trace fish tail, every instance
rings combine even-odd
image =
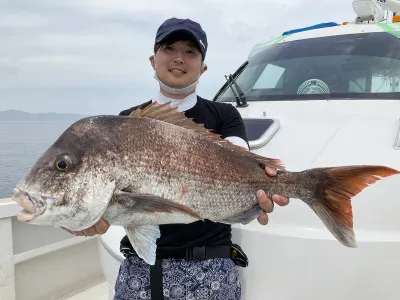
[[[336,239],[346,246],[351,247],[356,247],[356,243],[353,228],[353,216],[351,199],[369,185],[383,178],[400,173],[399,171],[383,166],[346,166],[342,167],[322,168],[311,169],[297,174],[302,176],[301,182],[305,183],[305,187],[308,191],[308,197],[302,197],[305,201],[318,216]]]

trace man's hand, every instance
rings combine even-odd
[[[93,236],[97,234],[103,234],[107,231],[110,226],[104,219],[101,219],[94,225],[93,226],[81,231],[71,231],[65,228],[61,227],[63,229],[72,234],[76,236]]]
[[[263,225],[266,225],[268,222],[268,217],[267,213],[271,213],[273,211],[274,207],[274,203],[276,203],[281,206],[285,206],[289,203],[289,199],[287,197],[280,195],[275,194],[271,197],[272,199],[269,198],[263,190],[259,190],[256,195],[259,202],[260,206],[263,210],[263,211],[258,218],[258,222]],[[266,167],[266,173],[270,176],[276,176],[277,172],[276,169]]]

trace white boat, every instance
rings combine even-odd
[[[392,12],[400,10],[399,0],[353,0],[356,19],[343,23],[325,23],[310,27],[287,31],[278,38],[253,46],[246,62],[232,75],[230,83],[223,86],[214,100],[228,102],[237,107],[245,121],[252,151],[265,156],[281,158],[288,170],[296,171],[315,167],[362,164],[386,165],[400,170],[400,28],[399,17]],[[398,280],[400,276],[400,219],[400,176],[392,176],[369,187],[352,199],[354,226],[358,248],[347,248],[336,241],[315,214],[298,199],[292,199],[290,205],[284,208],[276,207],[266,227],[255,221],[249,225],[233,225],[233,241],[241,245],[249,258],[249,267],[240,269],[242,277],[243,300],[306,300],[313,299],[336,300],[352,300],[399,299]],[[3,198],[0,203],[0,275],[0,299],[54,299],[101,281],[104,274],[108,291],[107,298],[112,300],[114,285],[123,256],[119,250],[120,241],[125,234],[123,228],[112,225],[106,234],[90,239],[72,237],[53,228],[43,228],[41,244],[24,249],[21,239],[31,227],[14,221],[19,207]],[[52,268],[63,268],[62,278],[53,275]],[[54,260],[54,255],[63,252],[63,259]]]

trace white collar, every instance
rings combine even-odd
[[[174,99],[167,97],[160,92],[158,92],[158,95],[151,101],[156,102],[159,104],[163,104],[169,102],[171,102],[170,107],[178,107],[178,111],[181,112],[188,110],[195,106],[197,102],[197,95],[196,93],[192,93],[185,98],[183,99]]]

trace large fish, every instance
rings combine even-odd
[[[351,198],[379,179],[399,173],[399,171],[383,166],[346,166],[309,169],[301,172],[287,172],[279,160],[263,157],[234,145],[189,119],[173,108],[155,103],[142,110],[138,109],[129,116],[97,116],[85,118],[71,125],[38,160],[27,175],[19,182],[13,192],[13,199],[25,209],[19,213],[18,220],[32,224],[61,226],[71,230],[82,230],[95,224],[102,217],[110,224],[123,226],[137,254],[151,265],[155,263],[156,241],[160,235],[158,224],[187,223],[207,219],[217,222],[232,224],[237,223],[247,224],[259,216],[260,210],[255,194],[258,189],[263,189],[269,194],[281,194],[291,198],[301,199],[314,211],[337,240],[349,247],[356,247],[353,225]],[[268,177],[265,172],[265,165],[280,169],[277,177]]]

